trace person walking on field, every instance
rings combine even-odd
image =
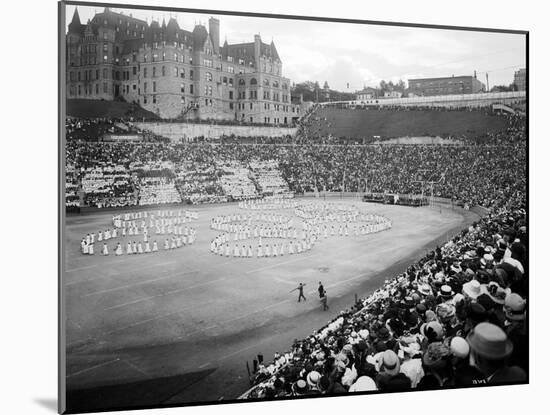
[[[323,307],[323,311],[324,311],[328,310],[327,299],[327,294],[325,289],[321,282],[319,282],[318,292],[319,292],[320,301]]]
[[[325,291],[321,281],[319,281],[318,291],[319,293],[319,297],[322,298]]]
[[[302,283],[300,283],[297,288],[294,289],[289,292],[292,292],[298,290],[299,292],[298,302],[300,302],[303,297],[304,302],[305,300],[306,302],[306,298],[303,293],[303,289],[306,284]]]

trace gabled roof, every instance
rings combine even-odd
[[[82,34],[84,31],[85,25],[82,25],[80,19],[79,15],[78,10],[76,7],[71,21],[68,26],[68,31],[69,33]]]
[[[234,44],[227,44],[227,41],[225,41],[223,47],[221,48],[221,52],[224,57],[231,56],[237,59],[241,58],[246,59],[254,60],[255,57],[254,52],[255,44],[254,42]],[[274,60],[275,61],[281,61],[273,41],[269,45],[260,41],[260,56],[265,56]]]

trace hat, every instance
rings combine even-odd
[[[426,304],[421,303],[416,306],[416,310],[419,314],[423,314],[425,313],[427,309],[425,305]]]
[[[476,299],[481,293],[481,285],[479,281],[474,279],[462,285],[462,293],[472,299]]]
[[[377,335],[378,339],[383,340],[388,340],[390,336],[389,330],[385,327],[382,327],[378,330]]]
[[[450,286],[445,284],[440,287],[439,295],[444,298],[451,298],[454,294],[451,287]]]
[[[490,276],[488,272],[484,270],[478,270],[476,277],[477,280],[482,284],[488,284],[490,281]]]
[[[482,294],[487,294],[491,299],[493,301],[498,304],[504,304],[507,293],[498,283],[494,282],[490,282],[486,287],[485,285],[481,287]]]
[[[357,343],[357,347],[358,351],[362,352],[368,349],[368,346],[365,340],[361,340]]]
[[[295,393],[295,394],[300,395],[306,392],[307,390],[307,384],[305,380],[301,379],[298,380],[298,381],[293,384],[292,388]]]
[[[455,294],[455,296],[453,298],[453,302],[456,306],[457,305],[465,300],[465,298],[463,294],[457,293],[459,294]]]
[[[450,343],[450,347],[452,354],[456,357],[461,358],[465,358],[469,355],[470,347],[468,343],[464,338],[457,336],[452,339]]]
[[[368,339],[369,335],[369,330],[365,329],[363,329],[359,331],[358,334],[361,339]]]
[[[487,311],[484,306],[478,303],[471,303],[468,311],[468,315],[471,319],[475,321],[480,322],[486,319],[487,317]]]
[[[432,290],[429,284],[423,283],[425,284],[420,284],[418,288],[418,292],[423,295],[430,295],[432,294]]]
[[[507,319],[513,321],[520,321],[524,320],[526,316],[525,313],[526,305],[526,301],[519,295],[515,293],[511,293],[505,298],[504,307],[505,314]]]
[[[423,356],[423,362],[426,367],[437,368],[445,365],[445,360],[451,353],[450,349],[444,343],[440,342],[434,342],[429,344]]]
[[[336,360],[334,364],[334,366],[338,371],[343,372],[344,372],[346,368],[346,364],[342,361],[340,360]]]
[[[404,304],[408,307],[413,307],[415,306],[415,302],[412,296],[406,296],[403,301]]]
[[[422,334],[430,340],[441,340],[443,337],[443,328],[441,324],[436,321],[432,321],[423,325],[422,325],[420,330]]]
[[[455,314],[455,308],[453,305],[446,303],[442,303],[436,306],[436,313],[440,320],[443,322],[449,321]]]
[[[385,350],[382,355],[381,366],[381,370],[391,375],[395,375],[399,373],[400,367],[399,359],[396,353],[392,350]]]
[[[321,377],[320,373],[316,371],[312,371],[308,373],[307,378],[307,382],[310,387],[316,387]]]
[[[425,312],[426,322],[430,322],[436,320],[437,318],[437,317],[434,311],[430,309]]]
[[[493,324],[485,322],[482,322],[475,326],[473,330],[468,334],[467,340],[472,350],[479,355],[488,359],[495,360],[506,358],[513,352],[513,343],[508,338],[505,332],[499,327]]]
[[[387,351],[387,346],[385,342],[380,340],[375,343],[375,348],[376,352],[384,352],[386,349]]]
[[[357,392],[376,391],[377,387],[375,381],[371,378],[367,376],[361,376],[356,380],[354,384],[350,386],[349,391],[350,392]]]

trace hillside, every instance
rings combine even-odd
[[[502,117],[489,115],[478,111],[441,111],[419,110],[404,111],[384,110],[360,110],[329,108],[320,108],[311,118],[314,129],[319,128],[323,135],[331,134],[335,137],[360,138],[370,138],[374,136],[387,137],[421,136],[460,137],[472,137],[492,131],[506,129],[506,120]]]
[[[125,102],[115,101],[76,99],[67,100],[67,115],[70,116],[84,118],[96,118],[100,117],[119,118],[123,118],[132,117],[137,118],[156,119],[160,118],[157,115],[136,105]]]

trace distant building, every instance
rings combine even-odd
[[[402,92],[398,91],[387,91],[384,93],[384,97],[387,98],[401,98],[403,94]]]
[[[409,92],[415,96],[430,96],[443,95],[466,94],[478,93],[485,91],[485,85],[474,76],[451,76],[453,77],[435,78],[409,79]]]
[[[67,98],[116,100],[122,99],[128,102],[133,102],[163,118],[218,119],[270,124],[288,124],[299,117],[299,106],[291,103],[290,80],[282,76],[282,63],[274,43],[266,44],[255,34],[253,42],[237,44],[219,43],[220,24],[218,19],[210,18],[208,31],[204,25],[196,25],[192,31],[181,30],[175,18],[161,24],[155,21],[150,24],[142,20],[105,8],[103,12],[95,14],[92,20],[82,25],[76,9],[69,26],[66,41],[67,61],[66,74]]]
[[[373,88],[369,87],[365,87],[363,90],[356,92],[356,100],[367,100],[372,99],[377,97],[377,90]]]
[[[513,82],[519,92],[520,91],[526,90],[526,70],[527,69],[524,68],[520,69],[514,73],[514,82]]]

